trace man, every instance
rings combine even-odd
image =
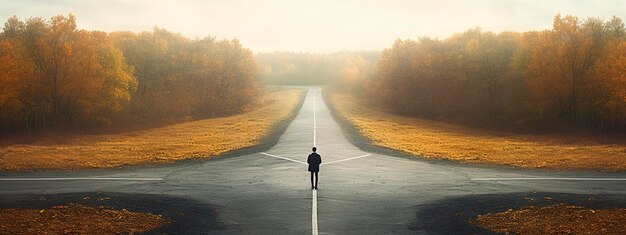
[[[321,157],[320,155],[316,153],[316,147],[312,148],[313,153],[312,153],[308,156],[307,163],[309,164],[308,171],[311,172],[311,182],[312,188],[310,189],[317,189],[318,178],[319,166],[322,162]],[[314,175],[315,177],[315,182],[314,179]]]

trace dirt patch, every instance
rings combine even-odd
[[[159,215],[121,210],[116,210],[110,207],[98,206],[97,207],[78,204],[70,204],[61,206],[55,206],[51,208],[38,210],[22,209],[0,209],[0,234],[133,234],[146,232],[164,225],[167,221]]]
[[[503,212],[491,213],[483,215],[479,215],[472,223],[495,232],[501,233],[526,234],[626,234],[626,209],[600,210],[594,210],[583,207],[564,204],[559,204],[543,207],[531,206],[516,210],[511,209]]]
[[[272,90],[265,94],[264,101],[255,109],[242,114],[226,117],[187,122],[153,129],[116,134],[76,136],[51,142],[44,138],[27,144],[14,144],[0,147],[0,170],[11,171],[46,170],[56,169],[63,170],[70,170],[94,168],[109,168],[132,165],[168,163],[179,160],[197,158],[210,158],[261,144],[279,126],[293,115],[294,111],[301,102],[303,94],[301,89]]]
[[[546,208],[556,205],[575,205],[587,209],[593,210],[597,212],[602,210],[613,211],[620,210],[626,207],[626,195],[601,195],[579,194],[556,193],[542,192],[527,192],[525,193],[489,194],[456,196],[434,201],[429,203],[415,206],[416,212],[416,218],[409,226],[410,230],[421,231],[432,234],[496,234],[496,232],[477,225],[474,221],[481,215],[486,215],[495,213],[519,211],[529,207],[542,208]],[[585,221],[579,226],[594,226],[592,221]],[[623,224],[625,220],[621,219],[612,222]],[[544,234],[540,232],[534,234]]]
[[[369,144],[398,151],[410,155],[433,159],[444,159],[467,163],[491,164],[525,168],[536,168],[560,170],[588,170],[621,171],[626,170],[626,140],[620,139],[602,140],[589,136],[560,136],[526,135],[489,131],[445,123],[395,115],[371,108],[351,96],[333,93],[329,93],[326,97],[340,119],[344,121],[362,137]]]
[[[62,214],[53,214],[54,208],[59,206],[68,207],[73,204],[87,208],[95,208],[96,214],[98,210],[105,212],[103,216],[116,215],[128,215],[128,213],[137,213],[143,216],[155,216],[160,217],[163,223],[144,233],[151,234],[205,234],[226,229],[227,225],[219,220],[219,212],[216,206],[188,198],[158,194],[133,194],[105,192],[86,192],[82,193],[50,194],[39,194],[0,195],[0,211],[14,210],[18,209],[27,213],[37,212],[33,214],[25,214],[25,221],[33,220],[42,213],[51,213],[53,222],[72,223],[83,219],[75,216],[84,215],[76,212],[70,216]],[[118,217],[111,216],[111,220],[102,222],[101,218],[94,218],[103,224],[88,223],[88,225],[107,226],[115,226],[119,225]],[[1,230],[0,234],[40,234],[33,232],[12,232],[8,233]],[[90,234],[112,233],[102,230],[102,232],[86,232]],[[2,215],[0,220],[12,219]],[[64,213],[67,208],[57,208]],[[77,224],[69,228],[81,228]],[[132,233],[129,231],[120,233],[125,234]],[[54,234],[64,234],[62,231]],[[90,211],[86,209],[81,211]]]

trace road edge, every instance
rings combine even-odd
[[[308,89],[301,89],[301,92],[298,103],[296,105],[286,118],[280,121],[272,127],[268,133],[260,139],[259,144],[238,149],[208,158],[197,158],[203,160],[214,160],[240,156],[252,154],[266,151],[270,149],[277,144],[281,135],[285,132],[287,128],[295,118],[301,110],[305,100]],[[188,160],[194,160],[193,158]]]
[[[330,100],[330,93],[333,92],[326,89],[322,89],[322,95],[323,99],[334,120],[338,123],[344,135],[349,141],[352,144],[358,148],[363,151],[392,156],[397,157],[401,157],[415,160],[417,156],[425,160],[427,159],[422,156],[418,156],[394,149],[389,148],[383,146],[375,145],[371,139],[361,134],[361,132],[351,123],[342,116],[338,112]]]

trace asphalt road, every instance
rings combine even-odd
[[[164,166],[134,167],[120,169],[71,172],[0,173],[0,207],[44,207],[58,203],[77,202],[127,208],[164,214],[176,222],[156,232],[175,233],[266,234],[368,234],[487,233],[466,221],[480,213],[532,205],[552,204],[562,202],[584,205],[596,208],[626,207],[626,173],[569,172],[505,169],[405,158],[365,152],[350,143],[326,106],[319,88],[310,88],[300,111],[281,136],[277,144],[266,152],[206,161],[191,161]],[[304,163],[314,142],[323,160],[320,173],[319,189],[315,192],[310,189],[309,173]]]

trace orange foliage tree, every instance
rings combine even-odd
[[[615,17],[605,23],[600,19],[590,18],[582,23],[577,17],[571,16],[562,17],[558,14],[555,18],[553,28],[531,36],[534,43],[525,46],[529,48],[530,56],[525,71],[528,87],[531,94],[527,103],[533,112],[537,113],[539,119],[555,123],[564,123],[577,127],[605,128],[607,124],[612,127],[622,125],[626,108],[623,97],[619,97],[619,90],[624,91],[623,80],[624,67],[618,68],[619,64],[623,64],[623,49],[619,45],[625,42],[624,25],[620,18]]]
[[[3,112],[2,129],[34,129],[57,126],[61,124],[73,125],[78,124],[110,121],[112,114],[120,111],[130,99],[130,92],[134,89],[136,82],[129,67],[124,63],[122,53],[111,44],[106,33],[94,31],[77,30],[74,16],[56,16],[47,21],[40,18],[29,18],[25,22],[13,17],[8,20],[0,37],[0,57],[5,68],[0,71],[2,93],[8,94],[1,104]],[[13,112],[4,112],[5,109]]]
[[[554,127],[625,130],[626,126],[625,78],[624,55],[625,31],[624,24],[620,18],[614,17],[607,21],[593,17],[581,22],[577,17],[556,15],[552,30],[525,33],[505,32],[496,34],[473,29],[444,40],[424,38],[417,40],[397,40],[391,48],[384,51],[376,66],[376,74],[368,83],[368,97],[372,97],[381,104],[400,114],[486,125]]]

